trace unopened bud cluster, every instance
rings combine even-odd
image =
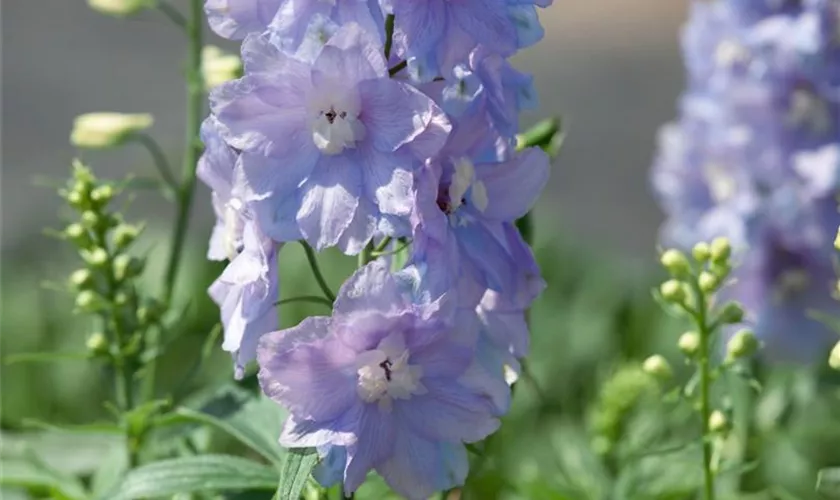
[[[162,308],[155,302],[139,297],[134,280],[143,273],[145,260],[126,253],[143,228],[125,223],[120,214],[110,210],[111,203],[120,193],[120,187],[98,180],[89,168],[75,161],[72,179],[60,194],[78,215],[78,219],[68,224],[61,233],[62,237],[76,248],[84,266],[70,273],[67,282],[68,287],[75,295],[75,308],[78,313],[98,315],[102,317],[106,326],[105,331],[92,334],[87,341],[88,352],[93,356],[109,356],[119,352],[134,337],[138,337],[147,329],[157,324]]]

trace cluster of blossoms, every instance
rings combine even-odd
[[[534,101],[530,77],[513,69],[506,59],[543,36],[535,8],[547,6],[551,0],[387,0],[206,0],[205,7],[212,28],[223,37],[242,40],[243,77],[217,86],[210,94],[211,113],[200,132],[206,147],[197,175],[211,187],[217,223],[210,241],[209,258],[231,261],[209,291],[220,308],[225,334],[223,349],[233,353],[238,377],[247,363],[257,358],[263,391],[291,412],[280,439],[284,446],[315,448],[323,459],[315,474],[324,485],[342,481],[345,493],[354,492],[374,469],[397,493],[418,499],[464,483],[468,464],[464,443],[479,441],[495,431],[510,402],[510,378],[529,349],[525,312],[544,286],[533,255],[513,223],[529,211],[547,180],[549,160],[539,148],[517,149],[518,113]],[[386,255],[364,265],[340,288],[331,317],[311,317],[292,329],[278,331],[277,255],[283,243],[300,240],[320,251],[333,246],[350,255],[411,245],[406,265],[399,269]]]
[[[837,0],[718,0],[693,2],[690,20],[683,31],[683,49],[688,72],[688,88],[680,102],[681,118],[662,129],[653,174],[654,187],[668,216],[662,235],[667,244],[689,248],[696,242],[719,236],[728,237],[740,264],[733,274],[734,283],[721,291],[722,299],[735,299],[744,305],[770,359],[805,361],[823,353],[832,334],[810,315],[810,310],[837,310],[831,298],[835,273],[832,267],[833,239],[840,221],[837,206],[840,189],[840,4]]]

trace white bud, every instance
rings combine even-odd
[[[129,16],[154,6],[154,0],[88,0],[89,7],[94,10],[103,14],[120,17]]]
[[[153,117],[149,114],[127,114],[107,112],[85,114],[76,117],[70,139],[71,144],[79,148],[100,149],[118,146],[127,140],[131,135],[149,128],[153,123]]]
[[[242,71],[242,63],[240,58],[234,54],[227,54],[217,47],[213,46],[204,46],[202,53],[202,73],[206,89],[211,89],[221,84],[239,77]]]

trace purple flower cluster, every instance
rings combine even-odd
[[[420,499],[464,483],[468,467],[465,443],[479,441],[495,431],[510,402],[509,380],[528,351],[529,332],[524,313],[544,287],[536,261],[514,223],[531,209],[547,180],[549,160],[540,148],[517,149],[519,111],[535,103],[530,77],[513,69],[507,58],[542,37],[535,8],[547,6],[551,0],[206,0],[205,8],[212,28],[223,37],[242,40],[243,78],[217,86],[210,94],[211,113],[201,132],[206,147],[197,174],[211,188],[217,221],[207,257],[231,262],[209,291],[221,309],[225,338],[223,347],[234,354],[237,376],[256,358],[263,392],[290,411],[280,442],[287,447],[316,448],[322,459],[315,475],[324,485],[341,481],[346,494],[355,491],[373,469],[400,495]],[[400,269],[386,256],[361,267],[340,289],[330,317],[311,317],[294,328],[278,331],[278,253],[282,243],[301,240],[318,250],[334,247],[351,256],[378,247],[395,250],[410,243],[407,263]]]
[[[834,0],[768,1],[760,0],[694,1],[683,35],[683,50],[688,72],[688,88],[680,101],[680,119],[663,127],[659,137],[659,152],[653,170],[653,185],[668,216],[662,236],[667,243],[685,247],[716,236],[727,236],[733,243],[740,264],[734,273],[735,283],[724,290],[725,297],[741,301],[750,313],[770,358],[802,362],[822,353],[831,337],[825,328],[808,314],[810,310],[836,309],[830,295],[836,278],[832,266],[833,240],[840,222],[837,208],[840,182],[840,2]]]

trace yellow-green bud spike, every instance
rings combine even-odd
[[[112,200],[115,194],[114,188],[109,185],[101,185],[92,190],[90,197],[93,202],[103,206]]]
[[[708,427],[711,432],[716,433],[722,433],[727,431],[729,426],[729,422],[726,416],[722,411],[718,410],[714,410],[709,417]]]
[[[118,249],[124,249],[133,243],[141,231],[138,227],[128,224],[120,224],[114,229],[113,236],[113,240]]]
[[[746,329],[741,329],[732,336],[727,343],[727,355],[728,359],[733,360],[739,359],[751,356],[759,349],[760,344],[753,331]]]
[[[83,268],[75,270],[70,276],[69,281],[72,286],[77,289],[83,289],[87,287],[92,283],[93,279],[92,272],[88,269]]]
[[[700,336],[698,332],[690,331],[682,334],[678,341],[678,346],[681,352],[688,357],[693,357],[698,352],[700,345]]]
[[[668,302],[678,304],[684,303],[686,299],[685,289],[682,282],[678,280],[673,279],[664,282],[660,287],[660,293],[663,299]]]
[[[92,266],[97,267],[102,267],[107,263],[109,258],[107,252],[103,249],[98,247],[88,251],[84,252],[82,256],[85,261]]]
[[[709,244],[703,242],[699,242],[693,247],[692,251],[692,255],[698,263],[704,263],[708,261],[711,255],[711,250]]]
[[[674,277],[684,277],[690,273],[690,265],[688,260],[684,254],[678,250],[674,249],[668,249],[660,256],[660,261],[664,268]]]
[[[731,254],[731,245],[729,239],[724,237],[718,237],[711,242],[710,249],[710,257],[713,263],[723,263],[727,262]]]
[[[106,337],[102,332],[97,332],[92,334],[87,338],[86,343],[86,348],[94,355],[106,353],[108,350],[108,342]]]
[[[643,362],[642,368],[644,372],[651,376],[661,380],[668,380],[672,375],[672,370],[670,365],[664,357],[660,355],[652,355]]]
[[[78,309],[87,312],[94,312],[100,309],[103,304],[102,298],[94,292],[90,290],[83,290],[77,295],[75,303]]]
[[[840,370],[840,342],[838,342],[833,348],[830,353],[829,358],[829,365],[832,369],[836,370]]]
[[[698,285],[701,291],[708,295],[716,290],[718,285],[718,279],[715,275],[710,272],[706,271],[702,271],[698,277]]]
[[[71,144],[79,148],[94,149],[102,149],[114,147],[121,145],[133,135],[147,129],[153,125],[153,117],[149,114],[127,114],[107,112],[91,113],[78,116],[75,120],[70,140]]]

